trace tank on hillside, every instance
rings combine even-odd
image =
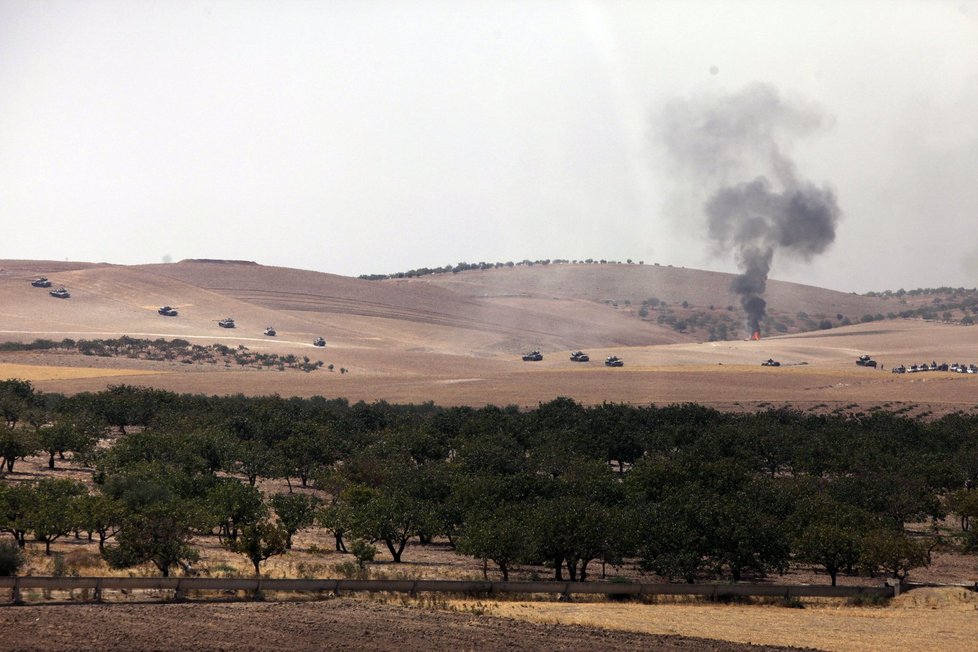
[[[160,315],[174,317],[178,315],[178,311],[175,309],[167,305],[164,305],[157,310]]]
[[[38,277],[31,282],[32,287],[45,288],[50,287],[52,284],[50,280],[45,277]]]
[[[49,294],[56,298],[66,299],[71,296],[67,289],[62,286],[55,290],[50,291]]]
[[[276,331],[272,326],[268,326],[264,331],[264,335],[267,336],[276,336]]]
[[[604,365],[611,367],[622,367],[624,363],[622,359],[617,356],[609,356],[605,361]]]
[[[781,364],[780,362],[775,360],[771,358],[769,358],[769,359],[761,363],[761,366],[779,367]]]
[[[324,347],[326,346],[326,342],[324,338],[320,337],[317,337],[313,342],[314,346],[320,347]]]
[[[235,328],[235,323],[234,318],[228,317],[218,321],[218,325],[223,328]]]
[[[581,351],[576,351],[570,355],[570,360],[576,362],[589,362],[589,356],[585,353]]]
[[[522,361],[543,361],[543,356],[541,352],[537,350],[534,350],[522,356]]]

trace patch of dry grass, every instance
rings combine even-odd
[[[101,378],[123,376],[157,374],[157,371],[130,369],[117,369],[86,367],[73,367],[38,365],[30,365],[11,363],[0,363],[0,378],[14,378],[31,381],[60,380],[68,380],[84,378]]]
[[[499,601],[491,604],[488,611],[494,615],[553,624],[574,624],[635,632],[677,635],[756,644],[808,647],[826,650],[880,652],[895,650],[935,651],[975,649],[978,638],[978,595],[963,589],[944,588],[912,590],[881,608],[847,606],[843,601],[805,600],[805,609],[789,609],[761,604],[754,605],[601,603],[519,602]]]

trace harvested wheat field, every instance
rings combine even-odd
[[[773,605],[646,604],[580,604],[525,602],[501,602],[493,604],[491,613],[535,622],[582,625],[645,633],[711,638],[748,644],[797,647],[839,651],[883,652],[889,650],[939,651],[975,649],[978,635],[978,597],[974,592],[959,588],[915,589],[894,599],[891,605],[881,608],[847,606],[839,601],[804,601],[805,609],[789,609]]]

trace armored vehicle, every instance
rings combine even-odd
[[[766,366],[777,367],[781,366],[781,363],[770,358],[769,359],[761,363],[761,366]]]
[[[39,277],[31,282],[32,287],[45,288],[49,287],[53,284],[45,277]]]
[[[522,356],[522,361],[543,361],[543,356],[540,352],[535,350]]]
[[[570,360],[576,362],[589,362],[589,356],[582,351],[578,351],[570,354]]]
[[[623,364],[623,360],[616,356],[609,356],[605,361],[604,365],[611,367],[622,367],[624,363]]]
[[[165,316],[178,316],[178,311],[167,305],[164,305],[158,309],[158,314]]]
[[[233,318],[229,317],[219,320],[218,325],[223,328],[235,328],[235,323]]]
[[[54,297],[59,298],[65,299],[70,297],[70,293],[63,286],[55,290],[50,291],[49,294]]]
[[[322,347],[326,347],[326,342],[324,338],[320,337],[317,337],[313,342],[314,346]]]
[[[264,331],[264,335],[269,336],[274,336],[276,335],[276,331],[272,326],[268,326]]]

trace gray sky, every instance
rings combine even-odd
[[[833,190],[842,213],[834,246],[805,263],[775,256],[771,277],[850,291],[978,283],[978,0],[776,2],[696,1],[298,1],[0,1],[0,258],[102,261],[129,264],[193,258],[233,258],[355,276],[466,262],[591,257],[736,271],[732,255],[718,255],[706,237],[701,199],[688,191],[655,134],[660,113],[671,101],[730,94],[760,82],[826,116],[819,129],[791,142],[788,154],[806,180]]]

